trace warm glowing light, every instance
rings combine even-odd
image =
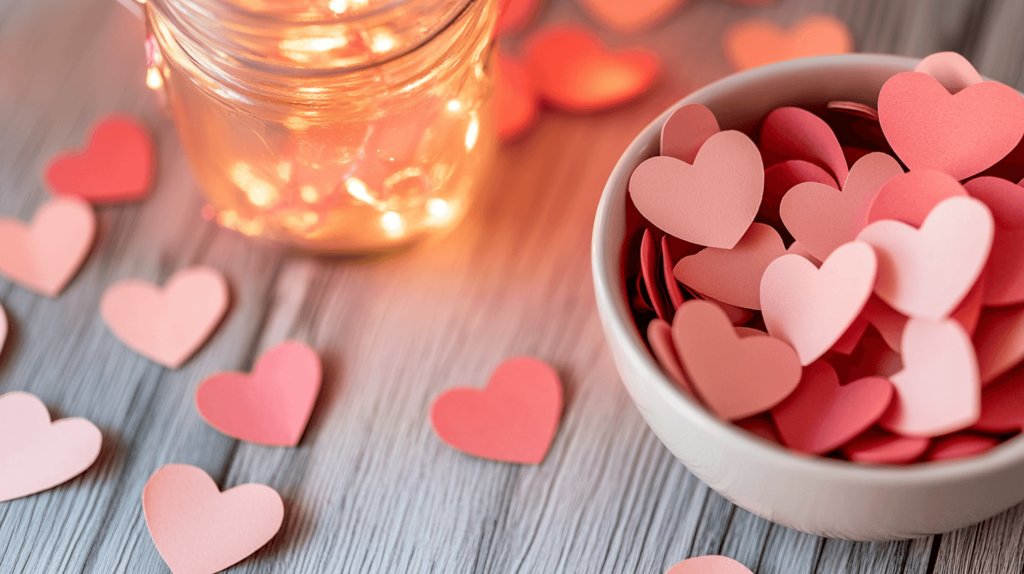
[[[281,40],[278,45],[281,51],[293,59],[309,59],[304,57],[296,58],[293,57],[294,54],[302,54],[310,52],[324,52],[343,47],[348,44],[348,38],[344,35],[337,35],[328,37],[311,37],[293,38]]]
[[[384,29],[377,29],[371,33],[371,49],[377,53],[384,53],[393,49],[396,45],[396,41],[393,35],[388,31]]]
[[[159,71],[156,67],[151,67],[147,70],[146,83],[149,88],[155,90],[161,88],[163,84],[163,78]]]
[[[302,200],[308,203],[315,203],[320,200],[320,195],[316,188],[310,185],[304,185],[299,188],[300,196]]]
[[[229,229],[234,229],[239,220],[239,217],[236,211],[232,210],[226,210],[219,213],[217,217],[217,222],[222,226]]]
[[[302,130],[308,127],[308,122],[303,118],[299,116],[290,116],[284,120],[284,124],[288,129],[295,130]]]
[[[330,10],[337,14],[340,14],[344,13],[350,9],[356,9],[365,8],[367,5],[367,0],[331,0],[328,5]]]
[[[280,161],[276,167],[276,171],[280,179],[286,182],[290,180],[292,171],[292,166],[291,162],[287,161]]]
[[[392,211],[388,211],[381,216],[381,225],[388,234],[392,236],[401,236],[404,230],[404,222],[400,214]]]
[[[249,165],[244,162],[237,162],[230,168],[230,176],[232,180],[246,195],[251,203],[260,207],[268,207],[278,202],[280,197],[276,188],[269,183],[257,177],[253,174]]]
[[[446,107],[448,111],[455,113],[462,109],[462,104],[458,99],[453,99],[448,102]]]
[[[429,213],[435,218],[443,218],[448,215],[449,211],[448,203],[444,200],[439,198],[433,198],[428,200],[426,206]]]
[[[473,113],[466,132],[465,139],[465,146],[467,151],[471,151],[475,146],[477,142],[479,134],[479,121],[476,113]]]
[[[283,225],[293,231],[299,233],[305,233],[314,225],[319,221],[319,215],[313,212],[305,212],[300,214],[288,214],[282,218]]]
[[[252,220],[240,220],[237,226],[238,230],[245,235],[250,236],[258,236],[264,231],[264,225],[262,221],[257,219]]]
[[[347,179],[345,185],[346,190],[350,195],[358,200],[371,205],[379,209],[384,207],[384,204],[369,194],[369,190],[364,182],[357,178],[353,177]]]

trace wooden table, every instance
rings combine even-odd
[[[100,459],[82,476],[54,490],[0,505],[0,572],[166,572],[146,529],[139,496],[149,475],[166,463],[189,463],[207,470],[223,488],[254,480],[275,487],[286,500],[286,522],[275,540],[231,572],[350,573],[502,572],[659,573],[688,556],[722,552],[763,574],[844,573],[1021,573],[1024,566],[1024,507],[1018,507],[970,529],[913,541],[871,544],[822,539],[779,527],[737,508],[691,476],[651,434],[624,391],[605,347],[594,305],[588,257],[592,218],[605,179],[623,148],[654,115],[690,91],[728,73],[720,38],[729,22],[759,14],[788,26],[806,12],[832,11],[851,25],[859,50],[922,56],[937,50],[960,50],[985,74],[1024,89],[1024,3],[1019,0],[784,0],[756,10],[720,1],[692,0],[668,22],[633,39],[605,34],[610,43],[643,42],[662,52],[668,73],[657,89],[634,105],[586,118],[546,112],[534,132],[503,149],[485,197],[452,235],[390,260],[348,266],[298,257],[247,240],[198,218],[203,201],[186,167],[174,130],[144,85],[143,29],[134,16],[111,0],[0,0],[0,214],[28,219],[48,196],[40,177],[47,157],[84,139],[89,124],[105,113],[122,110],[138,115],[157,131],[161,161],[157,189],[143,204],[100,209],[97,248],[63,296],[49,300],[0,280],[0,296],[14,328],[0,363],[0,391],[25,390],[42,397],[55,416],[87,416],[105,435]],[[482,386],[495,364],[514,354],[532,354],[550,361],[562,374],[567,396],[563,423],[547,459],[537,467],[474,460],[440,443],[426,418],[432,397],[452,385]],[[199,381],[214,370],[249,369],[258,354],[285,338],[306,339],[325,359],[325,386],[301,446],[289,449],[242,444],[218,433],[201,420],[191,398]],[[104,287],[129,276],[162,282],[175,270],[199,262],[224,270],[233,286],[233,310],[211,342],[178,372],[162,368],[122,347],[96,312]],[[571,1],[557,0],[540,14],[544,21],[589,19]]]

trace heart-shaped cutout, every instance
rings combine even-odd
[[[528,464],[541,464],[555,436],[561,414],[563,393],[558,374],[544,362],[530,357],[516,357],[503,362],[493,373],[485,389],[457,388],[446,391],[434,401],[431,411],[431,422],[436,433],[444,442],[456,449],[471,455],[498,461]]]
[[[999,382],[985,389],[982,396],[981,411],[979,419],[972,428],[985,432],[1004,434],[1024,431],[1024,373],[1016,372]]]
[[[914,71],[926,74],[934,78],[953,95],[974,84],[982,83],[984,80],[971,63],[961,55],[955,52],[940,52],[925,56],[915,68]]]
[[[830,126],[821,118],[805,109],[794,107],[781,107],[770,112],[762,123],[760,142],[765,163],[770,165],[793,159],[808,161],[829,170],[835,182],[846,182],[849,172],[843,150]]]
[[[986,386],[1024,361],[1024,307],[1018,307],[990,309],[984,313],[979,322],[973,340],[978,362],[981,382]]]
[[[986,204],[992,212],[997,227],[1009,230],[1016,230],[1024,228],[1024,187],[1007,180],[998,177],[982,176],[970,180],[964,183],[963,187],[967,193]]]
[[[944,172],[959,180],[975,175],[994,165],[1013,150],[1024,135],[1024,99],[1012,88],[996,82],[980,82],[952,94],[937,80],[921,72],[904,72],[891,77],[883,86],[879,94],[878,106],[880,123],[885,136],[898,156],[911,170],[932,169]]]
[[[96,230],[95,214],[88,204],[76,198],[53,198],[38,209],[31,224],[27,225],[16,219],[0,218],[0,245],[4,246],[0,251],[0,274],[26,288],[43,295],[56,297],[79,270],[91,248]]]
[[[225,569],[251,555],[273,538],[280,528],[284,515],[283,501],[275,490],[262,484],[243,484],[221,492],[215,482],[201,469],[185,464],[170,464],[160,468],[147,481],[142,496],[144,515],[149,532],[160,555],[175,574],[211,574]]]
[[[805,17],[787,31],[772,22],[760,20],[748,20],[732,26],[725,34],[725,47],[727,55],[737,70],[745,70],[776,62],[806,57],[849,53],[853,47],[852,35],[846,24],[830,15],[818,14]]]
[[[663,369],[670,377],[676,385],[691,396],[696,396],[686,378],[672,340],[671,325],[663,320],[655,318],[649,323],[647,329],[647,338],[653,354]]]
[[[928,215],[939,203],[951,197],[968,196],[967,192],[959,182],[943,172],[934,170],[922,169],[896,175],[884,183],[870,207],[868,221],[873,222],[886,219],[900,221],[919,228]]]
[[[782,221],[779,211],[781,202],[786,194],[797,185],[807,182],[816,182],[837,190],[840,188],[829,173],[815,164],[802,160],[786,160],[771,166],[765,169],[765,176],[764,193],[759,212],[760,217],[777,224]]]
[[[217,270],[204,266],[195,266],[180,270],[169,279],[163,289],[141,279],[130,279],[118,282],[107,289],[101,301],[101,315],[113,333],[126,345],[138,353],[168,368],[176,369],[193,355],[212,334],[221,321],[229,306],[229,289],[224,276]]]
[[[609,28],[623,34],[630,34],[652,26],[670,14],[685,2],[685,0],[638,0],[631,2],[623,2],[619,0],[580,0],[580,4],[599,21]]]
[[[739,242],[757,215],[764,187],[764,172],[760,154],[756,146],[744,133],[730,130],[715,134],[705,142],[692,165],[671,157],[659,156],[645,160],[632,174],[629,185],[629,192],[639,212],[660,229],[678,238],[703,246],[731,249]]]
[[[986,281],[984,299],[984,304],[992,306],[1003,306],[1024,303],[1024,229],[1009,230],[1004,228],[996,227],[994,234],[991,251],[984,272]]]
[[[791,393],[800,381],[801,371],[798,357],[791,347],[773,337],[755,336],[741,338],[723,311],[716,305],[707,301],[693,300],[685,303],[677,310],[671,331],[677,352],[691,385],[710,410],[726,420],[738,420],[769,410]]]
[[[661,290],[662,282],[658,274],[660,267],[660,258],[658,250],[658,245],[649,229],[645,229],[641,242],[640,255],[641,274],[643,278],[648,299],[659,318],[665,321],[671,321],[672,315],[664,295]]]
[[[662,127],[660,145],[660,155],[675,158],[690,164],[694,163],[696,157],[700,149],[709,138],[719,132],[720,128],[716,118],[711,110],[700,104],[689,104],[674,110]]]
[[[37,397],[28,393],[15,391],[0,396],[0,503],[50,489],[71,479],[88,469],[98,457],[102,442],[101,432],[92,422],[81,418],[66,418],[52,422],[46,407]]]
[[[760,438],[773,443],[782,445],[782,441],[774,424],[769,415],[763,414],[733,422],[735,425]]]
[[[967,428],[977,422],[980,413],[981,385],[977,361],[971,339],[958,322],[948,319],[938,321],[912,318],[906,324],[901,345],[904,370],[889,377],[896,390],[896,396],[890,408],[878,423],[885,429],[906,436],[933,437],[952,433]]]
[[[871,430],[853,440],[842,448],[842,453],[848,460],[864,464],[871,464],[898,465],[911,463],[921,458],[927,450],[931,442],[930,438],[920,437],[906,437]]]
[[[991,449],[1000,442],[998,438],[970,432],[962,432],[936,439],[931,445],[924,459],[931,462],[960,459],[981,454]]]
[[[534,84],[526,64],[514,60],[499,53],[496,59],[494,106],[498,137],[505,141],[512,140],[526,132],[538,117],[538,98]]]
[[[675,564],[665,574],[753,574],[747,567],[733,559],[724,556],[714,555],[708,555],[704,556],[694,557]]]
[[[798,354],[802,365],[810,365],[832,347],[858,317],[871,295],[875,282],[877,262],[874,251],[864,243],[852,242],[835,249],[819,269],[806,259],[797,255],[786,255],[773,261],[765,271],[761,281],[760,296],[764,320],[770,335],[792,345]]]
[[[313,409],[321,385],[321,364],[316,352],[302,342],[286,342],[275,347],[259,358],[251,375],[234,372],[215,374],[205,379],[197,389],[195,400],[199,412],[206,422],[219,431],[234,438],[260,444],[276,446],[294,446],[299,443]]]
[[[662,235],[661,244],[662,275],[664,279],[669,301],[672,305],[673,310],[678,308],[685,300],[684,296],[678,282],[675,278],[673,272],[675,259],[672,253],[671,243],[668,235]]]
[[[872,245],[878,257],[878,278],[875,288],[877,295],[893,308],[910,317],[937,319],[947,316],[960,304],[976,282],[988,258],[993,239],[994,225],[991,213],[985,205],[976,199],[958,196],[944,200],[932,210],[919,229],[898,221],[886,220],[873,222],[859,234],[858,240]]]

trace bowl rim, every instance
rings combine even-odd
[[[679,391],[664,373],[644,343],[620,292],[620,258],[622,245],[609,245],[606,240],[613,204],[624,201],[633,163],[660,135],[661,127],[674,110],[695,100],[703,100],[770,77],[780,72],[795,73],[835,66],[881,66],[914,68],[921,59],[896,55],[863,53],[812,57],[781,62],[731,74],[695,91],[673,104],[645,127],[620,156],[603,189],[596,213],[591,245],[592,267],[597,307],[613,340],[607,343],[618,346],[641,374],[639,385],[652,386],[670,407],[714,439],[732,443],[741,454],[749,454],[776,467],[785,466],[794,470],[812,472],[822,477],[868,486],[891,485],[940,484],[1008,470],[1024,460],[1024,434],[1017,436],[980,455],[949,461],[921,462],[905,465],[868,465],[801,453],[756,437],[731,423],[720,419],[690,397]]]

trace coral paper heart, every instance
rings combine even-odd
[[[529,464],[541,464],[555,436],[562,409],[562,388],[557,373],[543,361],[529,357],[516,357],[503,362],[494,372],[485,389],[457,388],[446,391],[435,400],[431,410],[431,422],[436,433],[445,443],[467,454],[499,461]]]
[[[874,290],[883,301],[907,316],[937,319],[947,316],[960,304],[976,282],[988,258],[993,238],[994,224],[991,212],[982,202],[969,197],[953,197],[943,201],[933,209],[919,229],[898,221],[883,220],[872,223],[859,234],[858,240],[871,244],[878,256],[878,279]]]
[[[98,428],[88,420],[80,418],[67,418],[52,422],[44,404],[36,396],[23,392],[11,392],[0,396],[0,503],[43,491],[63,483],[80,474],[93,464],[100,452],[102,436]]]
[[[1002,434],[1018,432],[1024,430],[1024,373],[1017,372],[996,384],[985,389],[982,398],[981,413],[979,419],[973,428],[981,431]]]
[[[753,574],[749,569],[739,562],[731,558],[717,555],[708,555],[704,556],[694,557],[675,564],[665,574]]]
[[[992,212],[997,227],[1009,230],[1015,230],[1024,228],[1024,187],[1007,180],[998,177],[982,176],[967,181],[962,186],[967,193],[985,203]]]
[[[805,160],[828,169],[836,182],[846,182],[849,172],[843,150],[830,126],[818,116],[804,109],[795,107],[781,107],[770,112],[762,125],[760,143],[765,163],[769,165],[792,159]]]
[[[931,442],[930,438],[922,437],[904,437],[876,431],[870,430],[846,445],[842,448],[843,456],[854,462],[869,464],[908,464],[920,458],[927,450]]]
[[[786,254],[786,249],[777,231],[769,225],[753,223],[740,241],[732,249],[706,248],[696,254],[680,259],[673,270],[677,280],[700,293],[731,305],[749,309],[760,309],[760,283],[764,271],[772,261]]]
[[[262,484],[244,484],[220,492],[215,482],[201,469],[185,464],[170,464],[160,468],[147,480],[142,497],[143,507],[146,523],[157,550],[174,574],[211,574],[221,571],[251,555],[273,538],[281,526],[284,515],[283,501],[275,490]]]
[[[772,337],[758,336],[740,337],[723,311],[713,303],[692,299],[684,304],[676,311],[672,332],[677,352],[692,386],[710,410],[726,420],[738,420],[769,410],[791,393],[800,382],[801,370],[798,357],[790,346]]]
[[[684,0],[638,0],[627,2],[620,0],[580,0],[581,5],[607,27],[624,34],[633,33],[653,25],[664,18],[686,1]]]
[[[96,228],[95,214],[88,204],[76,198],[54,198],[39,208],[31,224],[27,225],[15,219],[0,217],[0,274],[32,291],[51,297],[58,295],[79,269],[87,256],[92,245]]]
[[[641,272],[648,298],[658,317],[666,321],[671,321],[671,313],[674,309],[666,299],[661,289],[661,281],[658,274],[660,260],[657,243],[649,229],[645,229],[641,242],[640,256]]]
[[[801,382],[792,394],[770,411],[783,443],[790,448],[803,452],[814,454],[828,453],[848,442],[872,426],[887,410],[893,395],[893,386],[888,380],[878,377],[864,378],[842,385],[833,367],[824,361],[817,361],[804,368]]]
[[[954,320],[911,319],[907,323],[901,344],[904,369],[890,377],[898,395],[878,424],[885,429],[906,436],[933,437],[951,433],[971,426],[978,420],[980,412],[981,388],[978,366],[971,340],[960,324]]]
[[[536,120],[538,113],[538,104],[536,90],[528,68],[525,64],[499,54],[497,57],[494,104],[498,136],[503,140],[511,140],[523,134]]]
[[[823,263],[820,269],[802,256],[791,254],[778,258],[767,267],[761,280],[760,297],[764,320],[769,334],[792,345],[798,354],[802,365],[809,365],[832,347],[858,317],[871,295],[876,275],[876,256],[870,246],[859,242],[850,242],[836,249]]]
[[[916,66],[914,71],[926,74],[934,78],[952,94],[956,93],[970,86],[984,81],[982,77],[968,60],[956,52],[939,52],[927,56]]]
[[[673,157],[689,164],[693,163],[700,149],[711,136],[719,133],[720,129],[716,118],[711,110],[700,104],[689,104],[676,109],[668,118],[662,128],[660,144],[660,155]]]
[[[923,169],[896,175],[884,184],[871,205],[868,221],[872,222],[889,219],[903,222],[919,228],[933,208],[946,199],[958,196],[968,196],[967,192],[959,182],[943,172],[933,170]]]
[[[648,340],[655,358],[677,386],[692,396],[696,396],[692,388],[686,379],[672,340],[671,325],[664,321],[656,318],[649,323],[647,330]]]
[[[251,375],[234,372],[216,374],[204,380],[197,389],[195,399],[199,413],[210,425],[228,436],[250,442],[275,446],[294,446],[299,443],[313,409],[321,385],[321,363],[315,351],[301,342],[287,342],[274,347],[259,359]]]
[[[972,85],[952,95],[938,80],[919,72],[904,72],[891,77],[881,88],[878,103],[880,124],[887,139],[898,156],[911,170],[932,169],[945,172],[960,181],[994,165],[1013,150],[1024,135],[1024,98],[1010,87],[996,82],[984,82]]]
[[[839,246],[854,240],[868,223],[868,214],[874,200],[887,182],[903,173],[902,169],[895,159],[883,153],[870,153],[855,163],[846,180],[842,191],[838,191],[834,186],[813,182],[806,182],[795,186],[783,197],[780,207],[780,216],[786,227],[796,240],[816,258],[823,261]]]
[[[776,62],[805,57],[849,53],[853,46],[852,34],[843,22],[829,15],[819,14],[805,17],[789,30],[784,30],[772,22],[757,20],[749,20],[735,25],[725,33],[725,49],[729,58],[738,70],[744,70]]]
[[[984,313],[979,322],[973,337],[982,384],[987,385],[1019,364],[1024,360],[1024,306],[990,309]]]
[[[807,182],[816,182],[837,190],[840,188],[829,173],[815,164],[802,160],[787,160],[765,168],[765,176],[764,193],[759,212],[760,216],[774,223],[781,223],[781,217],[779,211],[781,202],[786,194],[797,185]]]
[[[226,280],[220,272],[210,267],[196,266],[183,269],[170,278],[163,289],[141,279],[129,279],[116,283],[107,289],[101,301],[101,315],[113,333],[125,344],[140,354],[168,368],[176,369],[195,353],[214,331],[228,309],[229,292]]]
[[[991,252],[985,268],[985,288],[984,301],[986,305],[997,306],[1012,305],[1024,302],[1024,229],[1010,229],[996,227]]]
[[[148,129],[133,118],[114,115],[94,126],[88,148],[80,154],[65,154],[54,158],[46,168],[45,177],[47,184],[59,194],[76,196],[92,203],[116,203],[138,200],[145,196],[150,188],[154,170],[154,147]]]
[[[660,73],[661,64],[656,55],[643,48],[633,48],[610,52],[601,44],[596,36],[587,29],[576,26],[557,26],[538,32],[528,41],[525,51],[539,92],[543,99],[554,106],[575,112],[590,112],[619,105],[640,95],[652,85]]]
[[[969,432],[963,432],[937,439],[933,442],[925,456],[926,461],[933,461],[953,460],[982,454],[998,444],[1000,440],[995,437],[987,436]]]
[[[764,172],[760,154],[755,144],[744,133],[729,130],[713,135],[705,142],[692,165],[671,157],[659,156],[648,159],[635,169],[629,182],[629,192],[639,212],[660,229],[676,237],[699,245],[730,249],[739,242],[757,215],[764,187]]]

